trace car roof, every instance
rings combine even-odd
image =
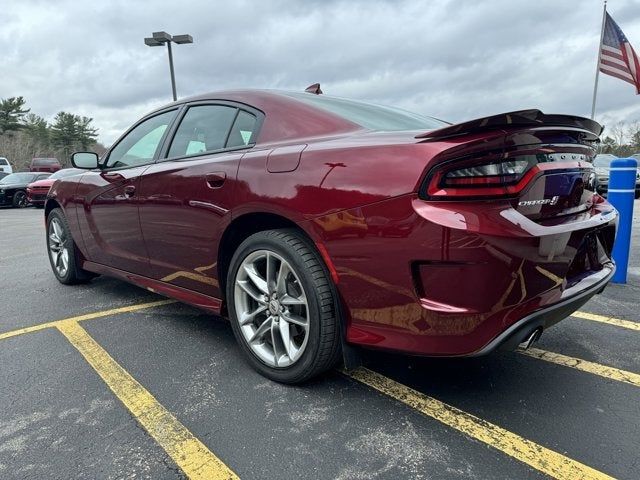
[[[267,120],[263,125],[259,135],[258,143],[265,143],[277,141],[285,141],[289,139],[341,134],[365,129],[361,126],[356,124],[336,114],[312,105],[288,95],[288,91],[259,89],[236,89],[211,92],[186,98],[170,103],[151,112],[148,116],[172,107],[194,102],[220,100],[243,104],[256,109],[264,113]]]

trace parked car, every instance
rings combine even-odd
[[[48,172],[53,173],[63,168],[61,164],[56,158],[33,158],[30,165],[29,170],[31,172]]]
[[[502,348],[528,347],[546,329],[574,311],[605,286],[615,270],[611,258],[617,212],[604,198],[594,194],[592,156],[602,128],[596,121],[568,115],[546,115],[537,110],[510,112],[454,125],[394,108],[322,95],[315,86],[308,92],[245,90],[212,93],[172,103],[138,120],[99,160],[95,153],[75,153],[71,162],[88,173],[58,180],[51,189],[45,207],[47,250],[54,275],[61,283],[74,284],[97,274],[113,276],[227,317],[247,362],[268,378],[287,383],[301,382],[335,365],[342,356],[351,366],[355,345],[433,356],[477,356]]]
[[[47,178],[51,174],[45,173],[38,173],[21,172],[8,175],[0,180],[0,205],[11,205],[19,208],[26,207],[28,204],[26,189],[27,185],[35,181]]]
[[[596,173],[596,177],[597,193],[604,194],[608,192],[608,187],[609,183],[611,162],[618,157],[610,154],[597,154],[593,162]],[[640,169],[636,172],[635,195],[636,199],[640,198]]]
[[[0,157],[0,173],[4,173],[8,174],[13,173],[13,169],[7,158],[4,157]]]
[[[57,179],[79,174],[85,171],[81,169],[71,168],[67,168],[58,171],[52,174],[47,178],[33,182],[27,186],[27,201],[38,208],[43,208],[48,193],[50,188]]]
[[[10,174],[3,172],[0,171],[0,179],[1,179],[7,176],[8,175]]]

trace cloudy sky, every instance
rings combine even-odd
[[[325,93],[394,105],[454,122],[505,111],[536,107],[548,112],[589,115],[603,8],[601,0],[444,0],[440,1],[276,0],[248,1],[228,0],[136,1],[4,0],[0,15],[0,98],[23,95],[32,111],[50,120],[62,110],[93,117],[102,142],[109,145],[122,131],[143,114],[171,100],[166,49],[145,47],[142,38],[162,29],[172,34],[192,34],[195,44],[176,46],[174,53],[179,97],[234,87],[279,88],[301,90],[311,83],[320,82]],[[640,99],[630,84],[601,74],[596,118],[606,124],[640,121]],[[640,53],[640,0],[609,0],[608,10]]]

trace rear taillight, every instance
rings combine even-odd
[[[563,168],[579,168],[581,163],[587,164],[587,157],[581,154],[571,153],[537,153],[522,155],[505,155],[500,158],[469,159],[450,161],[434,167],[428,176],[421,192],[423,196],[433,199],[454,199],[488,197],[503,197],[514,196],[524,188],[527,184],[543,170]]]
[[[469,187],[474,186],[485,187],[511,185],[518,182],[526,171],[532,166],[529,161],[521,159],[515,159],[499,162],[494,162],[446,171],[442,177],[441,183],[443,187],[455,187],[462,186]]]

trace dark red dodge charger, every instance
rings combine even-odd
[[[88,170],[83,174],[58,180],[49,193],[45,209],[49,257],[55,276],[64,284],[78,283],[98,274],[114,276],[227,317],[248,361],[264,375],[281,382],[298,383],[335,365],[342,358],[351,364],[355,345],[437,356],[469,356],[486,354],[499,347],[528,346],[545,329],[564,318],[605,287],[615,269],[611,257],[617,213],[596,191],[592,158],[602,127],[590,119],[528,110],[497,115],[455,125],[397,109],[322,95],[312,87],[306,93],[246,90],[213,93],[175,102],[144,117],[122,136],[100,160],[94,153],[74,153],[73,165]]]

